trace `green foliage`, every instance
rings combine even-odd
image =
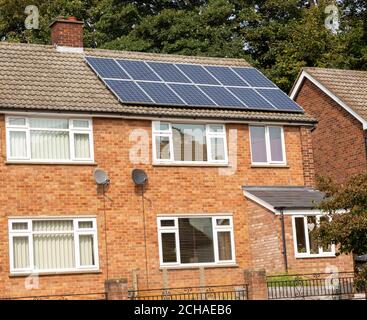
[[[328,213],[332,218],[330,222],[325,221],[321,223],[319,228],[315,231],[315,237],[318,237],[323,245],[333,242],[338,244],[340,253],[351,253],[361,255],[367,253],[367,174],[362,174],[351,177],[344,185],[337,185],[327,178],[318,178],[319,185],[319,189],[327,194],[327,198],[319,205],[320,209]]]
[[[139,0],[129,1],[107,0],[33,0],[31,4],[38,5],[40,13],[40,30],[24,30],[24,9],[30,2],[23,0],[0,0],[0,40],[35,43],[50,43],[49,25],[54,17],[73,15],[85,21],[85,46],[124,50],[131,50],[191,55],[243,58],[259,68],[284,90],[288,91],[302,67],[311,66],[367,70],[367,10],[365,0],[346,0],[338,1],[342,23],[338,34],[333,34],[324,27],[325,16],[324,7],[334,1],[330,0],[318,0],[318,6],[310,5],[314,1],[298,0],[158,0],[149,1]]]

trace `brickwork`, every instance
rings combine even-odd
[[[53,45],[81,48],[83,47],[83,22],[73,20],[70,18],[68,19],[57,19],[51,26],[51,41]]]
[[[318,120],[317,128],[312,132],[315,172],[319,175],[329,176],[339,182],[343,182],[347,178],[355,174],[366,172],[367,167],[365,137],[364,131],[361,123],[323,92],[308,80],[304,81],[296,100],[307,112]]]

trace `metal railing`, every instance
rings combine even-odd
[[[354,272],[345,272],[341,273],[326,273],[304,274],[299,274],[276,276],[267,276],[268,299],[304,299],[308,298],[331,299],[352,299],[357,293],[364,294],[366,288],[364,284],[358,284],[355,278]]]
[[[248,289],[247,285],[219,285],[217,286],[207,286],[191,287],[171,288],[136,290],[129,290],[128,294],[130,300],[248,300]]]

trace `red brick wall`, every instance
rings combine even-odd
[[[131,170],[136,167],[146,170],[149,180],[145,195],[145,204],[149,283],[150,288],[162,288],[162,272],[159,268],[157,227],[156,222],[157,214],[202,213],[233,213],[235,243],[237,266],[229,268],[209,268],[205,270],[205,281],[207,285],[243,283],[243,270],[253,266],[251,259],[251,238],[249,234],[249,204],[244,197],[240,186],[245,185],[304,185],[301,136],[299,127],[285,127],[286,152],[289,168],[251,168],[248,126],[239,124],[228,125],[226,129],[237,130],[238,142],[237,151],[238,169],[234,175],[226,176],[218,174],[218,168],[198,167],[160,167],[149,164],[133,165],[129,160],[129,150],[133,144],[128,138],[133,129],[146,129],[151,137],[151,121],[94,118],[93,122],[95,159],[97,165],[108,172],[111,182],[107,195],[106,204],[109,274],[110,279],[128,279],[128,287],[132,287],[132,274],[135,269],[138,276],[139,288],[146,287],[145,266],[145,258],[141,194],[131,182]],[[103,292],[106,275],[106,267],[103,198],[96,193],[96,187],[92,175],[96,165],[36,165],[6,164],[4,116],[0,116],[0,226],[0,274],[0,297],[19,296]],[[24,289],[24,277],[13,277],[9,275],[9,257],[7,221],[9,216],[61,216],[66,215],[77,216],[86,215],[97,215],[98,231],[100,273],[91,274],[46,275],[40,276],[39,289],[29,290]],[[172,287],[200,285],[200,273],[198,269],[168,270],[168,285]]]
[[[319,122],[316,128],[312,133],[314,158],[315,168],[316,174],[321,175],[329,176],[339,182],[343,181],[351,175],[365,172],[367,168],[366,156],[366,152],[363,129],[361,123],[308,80],[305,81],[296,99],[296,100],[308,113],[316,118]]]
[[[79,21],[75,21],[66,20],[62,21],[57,21],[52,25],[51,30],[51,41],[53,45],[73,47],[82,48],[83,46],[83,24]]]

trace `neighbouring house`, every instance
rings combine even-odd
[[[331,267],[340,271],[353,270],[352,258],[345,255],[335,256],[335,245],[320,249],[308,235],[324,217],[314,206],[324,196],[315,189],[313,152],[311,134],[316,122],[272,83],[244,60],[170,55],[91,49],[83,48],[83,23],[71,19],[58,18],[51,26],[52,46],[0,42],[0,222],[3,227],[0,232],[0,298],[61,296],[68,298],[102,298],[107,287],[136,289],[245,284],[244,270],[265,269],[268,274],[289,272],[296,273],[325,272]],[[144,186],[135,185],[132,179],[132,169],[144,170],[149,180]],[[94,176],[97,168],[108,174],[109,184],[97,186]]]
[[[331,177],[337,182],[343,182],[353,175],[367,172],[367,155],[366,148],[367,136],[366,132],[367,126],[367,71],[361,71],[319,68],[304,68],[300,73],[290,94],[291,98],[304,108],[307,113],[317,119],[318,123],[316,127],[312,132],[315,171],[318,175]]]

